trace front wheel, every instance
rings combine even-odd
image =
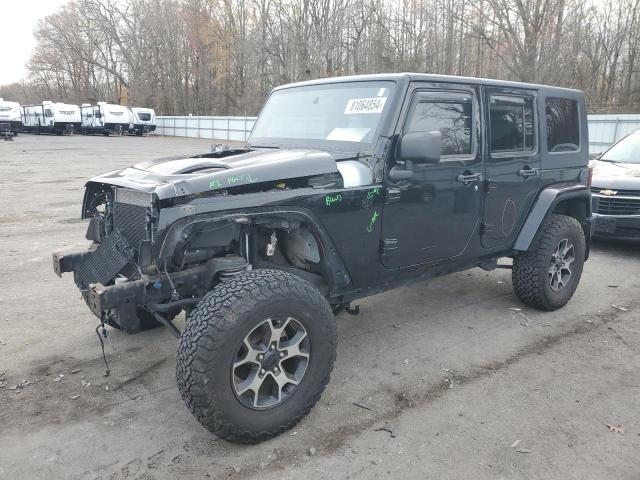
[[[512,280],[514,292],[520,299],[524,303],[540,310],[551,311],[562,307],[571,299],[579,283],[585,259],[585,240],[584,233],[580,224],[576,219],[563,215],[553,214],[537,235],[528,251],[518,254],[513,261]]]
[[[337,338],[335,319],[329,304],[319,291],[306,281],[292,274],[276,270],[257,270],[240,274],[218,285],[197,304],[186,321],[177,354],[177,381],[179,390],[188,408],[202,425],[223,439],[238,443],[258,443],[288,430],[307,414],[319,398],[329,379],[335,358]]]

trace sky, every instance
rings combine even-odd
[[[35,44],[33,32],[38,20],[54,12],[62,5],[70,0],[0,0],[0,43],[1,47],[0,60],[0,85],[8,84],[20,80],[26,76],[25,64],[29,59]]]

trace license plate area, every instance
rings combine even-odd
[[[597,232],[607,233],[614,234],[616,230],[616,219],[612,219],[600,217],[596,217],[596,224],[595,228]]]

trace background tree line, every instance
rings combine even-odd
[[[38,44],[28,65],[29,76],[24,82],[0,87],[0,96],[31,104],[46,99],[78,103],[101,100],[154,107],[160,114],[256,114],[271,88],[277,85],[312,78],[378,72],[411,71],[507,79],[572,87],[586,91],[591,111],[640,111],[640,0],[612,0],[604,4],[572,0],[76,0],[40,21],[34,33]]]

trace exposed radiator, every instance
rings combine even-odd
[[[142,241],[148,238],[146,209],[152,207],[153,196],[149,193],[133,190],[121,188],[116,188],[113,209],[113,221],[114,227],[120,231],[130,247],[137,249]]]

